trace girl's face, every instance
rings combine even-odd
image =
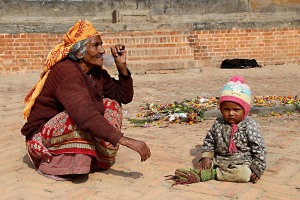
[[[223,117],[225,121],[231,125],[232,124],[237,124],[243,120],[244,118],[245,113],[242,107],[238,104],[233,102],[227,101],[226,101],[222,103],[221,106],[220,110]]]
[[[96,66],[101,67],[103,64],[103,60],[102,56],[105,52],[104,48],[102,46],[103,42],[100,36],[99,35],[95,35],[97,36],[92,37],[90,41],[86,44],[86,53],[83,59],[84,64],[90,69],[91,69]]]

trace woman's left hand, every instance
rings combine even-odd
[[[127,71],[126,58],[126,54],[125,45],[123,44],[116,44],[115,46],[111,46],[110,48],[113,56],[114,57],[117,68],[123,75],[127,75],[128,74]]]
[[[151,153],[150,149],[145,142],[137,140],[127,137],[123,136],[119,141],[119,145],[120,144],[129,148],[139,153],[141,158],[141,162],[146,161],[149,157],[150,159]]]

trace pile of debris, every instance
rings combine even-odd
[[[180,123],[193,124],[203,122],[205,112],[219,109],[218,108],[218,97],[207,98],[199,96],[193,99],[184,99],[183,101],[179,102],[176,101],[172,103],[146,103],[141,106],[140,111],[135,119],[131,118],[127,119],[135,126],[142,127],[149,127],[152,122],[156,122],[158,125],[161,121],[165,121],[169,123]],[[295,97],[289,96],[252,96],[252,107],[272,107],[288,105],[294,105],[300,113],[300,100],[296,95]]]

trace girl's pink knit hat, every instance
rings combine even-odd
[[[221,92],[219,103],[220,109],[222,104],[222,103],[226,101],[229,101],[237,103],[243,107],[245,113],[244,118],[249,114],[251,105],[251,91],[248,85],[244,83],[244,79],[242,77],[238,76],[233,76],[229,82],[225,84]]]

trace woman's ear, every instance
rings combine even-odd
[[[75,55],[78,59],[83,59],[84,55],[84,54],[80,52],[76,52]]]

